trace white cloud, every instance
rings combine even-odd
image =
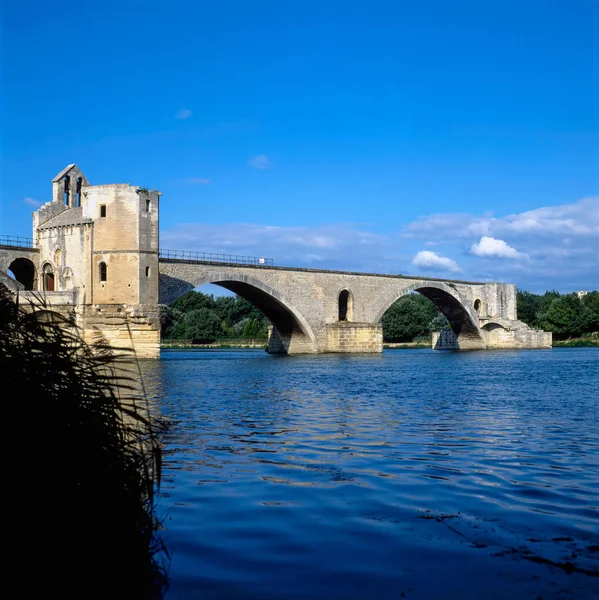
[[[267,169],[271,166],[271,162],[269,158],[264,154],[260,154],[255,156],[247,162],[249,165],[259,170],[263,170]]]
[[[463,213],[449,213],[424,216],[406,226],[401,236],[405,243],[421,240],[429,245],[431,241],[453,248],[466,256],[462,266],[468,278],[481,278],[480,264],[471,263],[477,256],[488,258],[484,267],[485,278],[514,283],[525,289],[570,291],[574,289],[595,289],[599,282],[599,196],[584,198],[574,203],[540,208],[506,216],[478,215]],[[507,260],[493,260],[501,257]]]
[[[35,209],[37,209],[41,207],[43,203],[42,202],[29,197],[23,198],[23,202],[27,205]]]
[[[186,223],[167,230],[161,233],[161,247],[204,252],[271,257],[277,265],[300,266],[363,271],[394,272],[405,271],[406,259],[400,256],[396,242],[385,236],[376,234],[352,224],[339,224],[308,227],[291,227],[244,223],[216,224]]]
[[[540,237],[553,237],[557,235],[582,236],[599,236],[599,197],[588,197],[571,204],[565,204],[552,207],[545,207],[503,217],[481,216],[465,213],[448,213],[427,215],[408,225],[404,231],[404,238],[429,238],[433,237],[446,239],[473,238],[484,236],[505,238],[510,236],[533,235]]]
[[[206,178],[200,178],[192,177],[187,179],[187,182],[192,184],[203,185],[209,185],[211,182],[211,180]]]
[[[456,262],[449,258],[428,250],[424,250],[417,253],[412,260],[412,264],[422,269],[441,271],[460,272],[461,270]]]
[[[517,259],[528,258],[528,255],[522,253],[510,246],[503,240],[487,236],[483,236],[478,243],[474,243],[471,247],[471,253],[476,256],[490,258],[506,258]]]
[[[175,117],[176,119],[183,120],[187,119],[191,117],[193,113],[190,109],[183,108],[178,111],[178,112]]]
[[[599,234],[599,197],[589,197],[572,204],[568,204],[551,207],[545,207],[506,217],[500,226],[511,232],[518,233],[531,233],[544,236],[565,235],[586,236]]]
[[[161,246],[165,248],[269,257],[278,265],[413,275],[417,269],[438,270],[442,277],[460,273],[460,279],[514,283],[519,287],[537,292],[554,289],[564,292],[583,289],[597,289],[599,281],[599,198],[588,198],[572,204],[534,210],[506,217],[460,214],[431,215],[407,226],[404,232],[411,235],[393,236],[377,233],[374,224],[333,224],[308,227],[292,227],[242,223],[209,224],[184,223],[161,232]],[[474,244],[479,253],[487,254],[482,259],[471,250]],[[459,257],[458,263],[447,256]],[[505,260],[496,259],[501,254]]]

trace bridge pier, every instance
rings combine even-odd
[[[302,354],[325,353],[380,353],[383,349],[382,324],[357,323],[343,321],[324,325],[324,331],[315,331],[315,337],[321,341],[320,347],[301,331],[281,334],[275,327],[269,327],[268,346],[268,354]]]
[[[335,323],[325,325],[326,342],[325,343],[325,352],[356,353],[375,353],[382,352],[383,348],[383,339],[382,326],[379,322],[375,324],[342,321]]]
[[[270,354],[313,354],[318,352],[314,342],[307,337],[303,332],[299,331],[284,332],[282,333],[272,326],[268,327],[268,343],[267,352]]]
[[[98,342],[105,343],[116,349],[133,349],[137,358],[148,358],[155,359],[160,357],[160,307],[156,305],[124,305],[105,305],[85,306],[79,313],[77,322],[81,329],[84,340],[88,343]]]

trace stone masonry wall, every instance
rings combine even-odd
[[[169,303],[184,293],[206,283],[234,281],[249,287],[253,286],[276,298],[296,319],[298,325],[313,342],[316,352],[325,352],[328,346],[326,326],[338,322],[339,311],[338,300],[340,291],[347,290],[352,294],[352,322],[376,325],[384,313],[394,301],[410,292],[426,286],[434,286],[462,302],[462,296],[465,290],[472,297],[467,285],[450,285],[444,281],[339,272],[331,271],[327,272],[304,269],[234,266],[216,264],[160,260],[160,303]],[[470,300],[464,300],[465,317],[473,323],[478,322],[478,317]],[[478,285],[477,296],[484,295],[485,285]]]
[[[382,324],[370,324],[346,322],[339,322],[326,325],[326,342],[325,351],[345,353],[382,352],[383,346]]]
[[[350,291],[352,300],[351,314],[355,333],[359,324],[376,325],[393,302],[406,294],[419,291],[432,299],[440,310],[451,317],[457,336],[459,349],[485,349],[486,337],[481,328],[493,318],[512,323],[517,319],[515,286],[510,284],[490,284],[400,276],[277,267],[229,265],[194,261],[160,260],[160,302],[167,304],[186,292],[206,283],[221,283],[226,287],[234,281],[236,293],[243,295],[244,290],[258,289],[277,300],[293,318],[297,328],[304,333],[304,340],[311,340],[314,352],[327,352],[331,347],[342,348],[341,330],[329,330],[331,325],[339,323],[339,295],[342,290]],[[520,337],[536,344],[538,336],[521,333]],[[344,338],[349,340],[347,331]]]
[[[137,358],[158,358],[160,354],[160,328],[159,307],[150,305],[97,305],[83,308],[78,313],[78,322],[83,332],[84,339],[89,343],[103,338],[111,347],[133,349]]]
[[[498,325],[486,326],[483,330],[485,337],[487,348],[492,349],[501,349],[526,348],[531,349],[552,348],[552,332],[547,332],[534,330],[522,325],[521,322],[516,322],[514,329],[507,329]]]

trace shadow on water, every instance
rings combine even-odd
[[[90,347],[82,341],[76,328],[65,319],[48,310],[26,311],[19,307],[4,287],[0,285],[0,369],[4,391],[10,390],[13,398],[6,398],[4,424],[20,431],[19,440],[10,444],[6,496],[10,505],[6,516],[15,537],[9,536],[8,550],[15,566],[8,570],[6,587],[13,590],[12,597],[27,598],[101,599],[116,598],[161,599],[166,588],[167,552],[158,533],[159,523],[156,517],[156,493],[160,482],[161,460],[160,436],[164,430],[163,424],[152,415],[145,400],[135,361],[121,353],[117,355],[100,343]],[[29,574],[11,582],[12,573]]]

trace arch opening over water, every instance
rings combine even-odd
[[[214,284],[233,292],[246,300],[256,307],[270,322],[277,330],[280,334],[287,335],[297,332],[307,334],[297,314],[290,308],[271,294],[253,285],[244,282],[232,281],[210,281]]]
[[[207,284],[216,285],[230,291],[246,300],[265,316],[274,329],[269,340],[269,352],[284,354],[299,347],[306,352],[316,352],[314,333],[309,324],[300,312],[282,295],[259,280],[247,275],[240,276],[230,273],[212,273],[188,282],[179,280],[176,291],[169,293],[168,298],[169,304],[184,294]],[[162,273],[160,277],[165,278]]]
[[[441,282],[425,282],[411,285],[405,288],[378,313],[377,320],[381,321],[384,314],[397,300],[406,296],[411,293],[416,292],[429,299],[437,309],[446,319],[461,349],[473,349],[486,347],[477,323],[478,319],[474,308],[470,308],[463,302],[458,293],[452,286]]]

